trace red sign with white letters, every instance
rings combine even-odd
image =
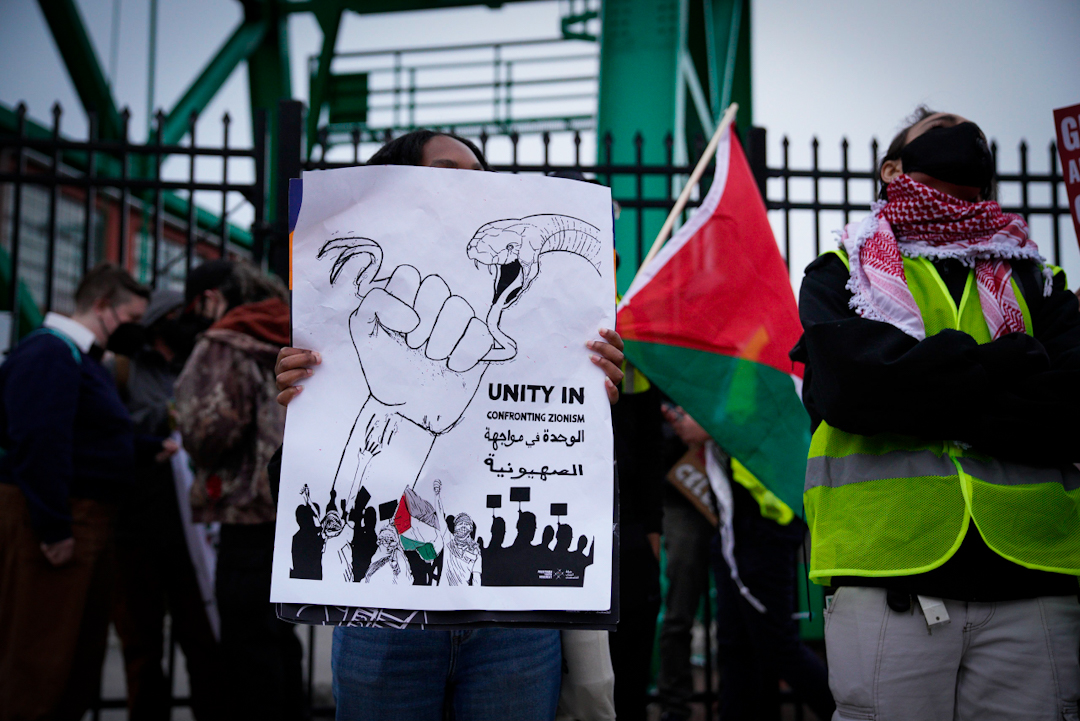
[[[1057,135],[1057,145],[1070,209],[1077,237],[1080,243],[1080,104],[1054,110],[1054,116]]]

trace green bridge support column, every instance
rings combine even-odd
[[[74,0],[39,0],[40,7],[72,83],[86,112],[97,112],[100,138],[105,139],[117,139],[121,136],[122,123],[114,101],[109,83],[101,69],[96,53]]]
[[[751,0],[706,0],[705,26],[708,58],[708,71],[713,114],[716,118],[732,101],[740,104],[736,125],[744,141],[751,126],[753,113],[751,59]]]
[[[712,132],[722,110],[733,100],[741,104],[737,124],[743,133],[752,122],[750,56],[750,0],[605,0],[602,9],[597,163],[608,162],[604,139],[609,132],[613,140],[610,162],[617,164],[634,164],[637,159],[634,137],[640,132],[643,143],[641,161],[646,164],[662,164],[668,161],[664,138],[670,133],[674,140],[673,159],[676,164],[696,163],[701,148]],[[617,289],[624,293],[667,216],[666,209],[647,209],[640,211],[626,208],[616,224],[616,244],[621,260]],[[667,199],[680,189],[661,176],[643,181],[642,194],[645,199]],[[635,180],[617,176],[611,180],[613,195],[620,198],[636,198]]]
[[[680,48],[685,44],[684,10],[690,0],[605,0],[601,13],[600,86],[597,132],[597,164],[608,163],[604,139],[609,133],[612,141],[610,161],[615,164],[632,164],[636,162],[635,136],[640,132],[643,143],[641,157],[643,163],[656,165],[666,163],[665,136],[674,130],[676,123]],[[636,269],[663,222],[664,210],[650,209],[641,211],[640,235],[636,210],[624,208],[615,226],[616,246],[621,261],[618,282],[619,293],[625,292]],[[616,176],[610,180],[614,197],[631,198],[637,193],[633,178]],[[645,197],[664,198],[668,193],[666,177],[645,179],[642,189]]]
[[[266,29],[258,46],[247,59],[251,109],[254,128],[254,115],[260,108],[267,111],[268,168],[276,169],[279,130],[278,117],[278,101],[292,97],[289,51],[288,15],[276,0],[243,0],[245,14],[245,24],[264,22]],[[268,186],[268,198],[272,199],[277,197],[276,187],[279,180],[276,172],[270,171]],[[275,203],[269,202],[267,206],[267,221],[272,223],[275,219],[276,209]]]

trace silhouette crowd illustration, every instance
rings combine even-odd
[[[594,562],[594,546],[584,534],[579,537],[574,549],[574,531],[570,525],[562,522],[544,527],[539,543],[535,543],[538,525],[536,514],[519,509],[514,541],[506,546],[507,521],[493,513],[488,541],[476,538],[476,524],[468,514],[444,515],[440,512],[434,521],[440,544],[432,559],[419,549],[405,548],[395,531],[394,516],[402,500],[383,503],[377,508],[370,505],[371,495],[362,487],[351,511],[346,512],[344,500],[339,513],[333,490],[325,514],[311,499],[306,485],[301,494],[305,500],[296,507],[297,530],[292,539],[292,578],[323,580],[322,560],[328,540],[351,530],[352,538],[348,541],[351,571],[347,577],[353,582],[369,582],[385,576],[397,584],[429,585],[450,585],[583,587],[586,568]]]

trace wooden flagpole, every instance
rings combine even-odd
[[[725,112],[716,130],[666,220],[653,244],[638,270],[637,275],[652,261],[667,239],[673,227],[675,220],[683,210],[693,189],[697,185],[709,162],[713,158],[721,136],[734,120],[738,107],[738,103],[731,103]]]

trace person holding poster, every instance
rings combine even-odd
[[[882,197],[866,220],[846,226],[838,248],[811,262],[801,288],[800,311],[805,333],[790,357],[806,364],[803,397],[814,426],[804,500],[812,542],[810,579],[838,589],[826,603],[825,632],[830,680],[839,718],[998,719],[1054,719],[1075,717],[1080,691],[1080,606],[1076,594],[1080,564],[1080,479],[1076,411],[1080,398],[1080,315],[1076,297],[1067,290],[1064,273],[1044,262],[1021,217],[1003,212],[994,198],[994,162],[983,131],[962,116],[920,109],[892,142],[880,168]]]
[[[541,253],[556,250],[588,275],[605,268],[598,226],[566,215],[544,215],[489,222],[468,242],[469,261],[492,266],[496,298],[485,323],[455,288],[400,265],[387,272],[386,291],[366,290],[360,308],[353,312],[351,330],[370,394],[353,425],[345,451],[327,502],[321,497],[310,502],[325,543],[320,567],[305,568],[294,557],[288,578],[300,590],[331,581],[385,594],[409,592],[426,599],[438,593],[500,590],[501,585],[516,586],[523,567],[529,583],[542,586],[531,595],[582,585],[587,559],[600,561],[596,536],[578,538],[577,552],[570,549],[574,531],[563,520],[568,503],[552,503],[553,523],[540,531],[527,480],[540,493],[556,480],[584,474],[585,463],[503,464],[506,450],[547,449],[545,457],[557,458],[584,440],[586,433],[554,424],[577,422],[576,413],[538,414],[531,409],[546,402],[568,404],[592,395],[590,388],[556,388],[529,378],[479,385],[479,378],[492,360],[506,361],[526,352],[523,339],[506,333],[500,318],[537,280]],[[332,654],[338,719],[440,719],[449,707],[455,717],[474,719],[552,719],[555,713],[562,673],[559,631],[527,628],[478,628],[467,631],[337,627]],[[526,434],[508,426],[480,428],[489,453],[476,472],[510,481],[509,500],[519,506],[514,544],[501,545],[509,525],[488,499],[492,515],[490,533],[448,493],[447,475],[436,475],[418,491],[414,480],[397,501],[384,501],[370,490],[374,465],[397,453],[391,471],[407,478],[440,463],[427,459],[441,450],[430,441],[458,424],[474,393],[495,403],[537,404],[487,411],[487,422],[543,416],[545,424]],[[419,130],[387,143],[368,164],[490,170],[480,150],[469,141],[447,134]],[[412,424],[396,421],[391,413],[368,414],[368,401],[389,395],[385,388],[410,377],[409,351],[381,377],[369,345],[385,328],[442,365],[416,382],[423,387],[449,378],[444,390],[423,399],[412,397],[389,407]],[[280,403],[288,405],[323,361],[321,352],[286,347],[279,355],[276,368]],[[603,371],[606,401],[617,401],[623,343],[615,331],[600,329],[600,338],[587,342],[591,363]],[[389,249],[368,238],[335,237],[322,248],[336,258],[335,270],[363,253],[381,259]],[[377,508],[376,547],[361,580],[354,555],[370,525],[356,525],[346,534],[346,518],[362,520]],[[548,229],[535,243],[508,244],[504,232],[511,226],[528,238],[528,226]],[[289,436],[287,432],[282,474],[282,504],[288,493]],[[430,180],[448,184],[465,182],[469,174],[447,175]],[[481,559],[485,551],[498,550],[496,567]],[[294,294],[294,334],[303,318]],[[425,316],[426,293],[433,295],[435,313]],[[356,291],[370,281],[362,270],[355,280]],[[391,449],[390,436],[412,452]],[[562,567],[545,565],[565,556]],[[291,537],[291,531],[279,530],[279,539]],[[329,364],[319,374],[331,377]]]

